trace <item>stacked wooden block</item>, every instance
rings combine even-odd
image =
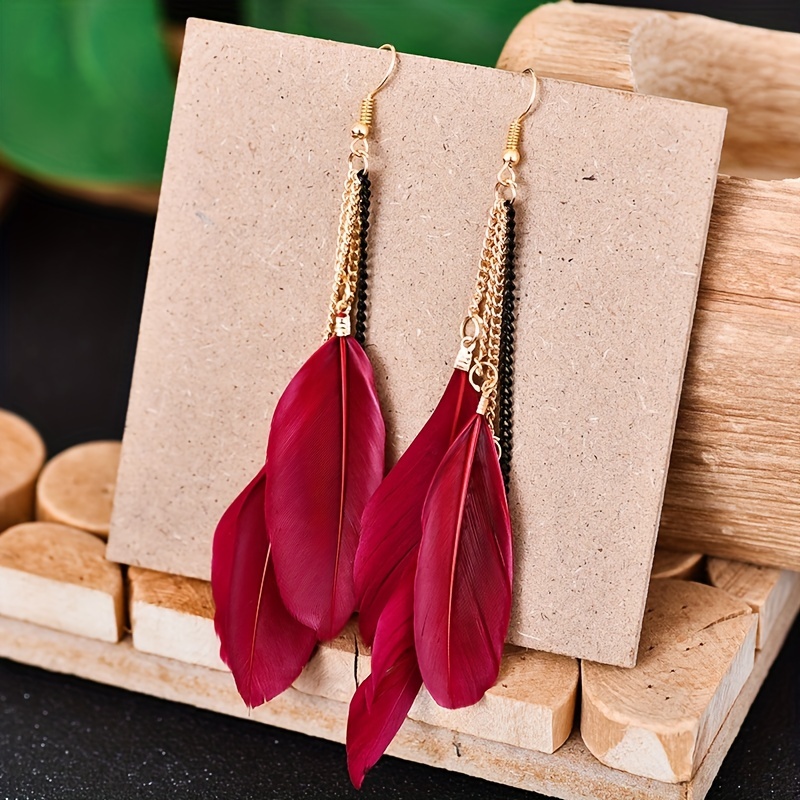
[[[498,683],[477,706],[453,712],[439,708],[423,689],[390,753],[565,797],[588,797],[598,780],[608,793],[625,792],[632,797],[684,797],[709,785],[797,610],[800,600],[800,574],[658,549],[637,667],[624,669],[508,646]],[[0,437],[6,457],[0,467],[0,506],[4,511],[0,546],[0,655],[240,716],[246,711],[220,658],[213,623],[214,606],[208,583],[108,562],[104,554],[120,445],[109,442],[87,443],[60,454],[43,467],[44,449],[36,432],[16,416],[0,414]],[[292,689],[252,714],[253,719],[337,740],[344,737],[347,704],[357,683],[369,672],[369,650],[359,638],[355,621],[336,639],[321,646]]]

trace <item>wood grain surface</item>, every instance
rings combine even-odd
[[[563,2],[541,6],[523,19],[506,43],[499,65],[512,71],[534,66],[539,73],[629,91],[725,105],[729,111],[721,168],[740,177],[719,176],[665,498],[659,541],[667,547],[702,552],[770,566],[800,569],[800,347],[800,180],[800,35],[751,28],[691,15]]]

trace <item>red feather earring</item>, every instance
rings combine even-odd
[[[279,399],[271,422],[265,465],[222,516],[215,533],[212,560],[212,590],[216,606],[215,627],[221,644],[221,657],[230,668],[244,702],[251,707],[271,699],[291,685],[306,664],[317,642],[337,635],[356,609],[353,566],[365,505],[383,479],[385,430],[370,363],[364,350],[367,278],[366,269],[370,195],[368,172],[368,141],[377,92],[386,84],[396,65],[396,52],[390,44],[381,47],[391,52],[391,63],[383,80],[361,103],[359,123],[355,124],[341,211],[333,293],[324,344],[302,366]],[[355,329],[351,335],[352,306],[355,305]]]
[[[511,527],[506,496],[512,445],[512,380],[515,318],[514,205],[521,124],[536,102],[538,82],[532,70],[526,70],[534,80],[533,93],[528,108],[511,124],[488,224],[475,293],[462,329],[462,340],[453,375],[435,412],[367,504],[362,519],[362,532],[354,566],[361,634],[372,647],[372,673],[358,688],[350,706],[347,734],[348,763],[351,779],[357,788],[397,733],[423,683],[439,705],[453,709],[476,703],[496,681],[511,609],[512,567]]]

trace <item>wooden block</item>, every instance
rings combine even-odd
[[[121,444],[113,441],[97,441],[75,446],[54,457],[43,469],[37,485],[36,496],[36,516],[38,520],[58,522],[106,537],[108,536]]]
[[[540,752],[553,752],[565,742],[573,728],[579,671],[578,662],[572,658],[508,647],[498,681],[481,702],[470,708],[452,711],[439,708],[423,688],[409,716],[422,722]],[[213,626],[213,603],[209,583],[132,567],[129,571],[131,623],[134,647],[143,652],[227,671],[218,654],[219,646]],[[311,661],[293,685],[299,691],[348,704],[357,684],[366,678],[370,669],[369,650],[361,640],[354,619],[337,638],[319,646]]]
[[[342,632],[334,639],[320,645],[309,663],[292,686],[303,693],[324,697],[344,703],[349,703],[357,685],[370,674],[370,650],[360,637],[356,620],[351,620]]]
[[[800,282],[796,265],[800,251],[800,180],[753,180],[796,177],[800,169],[800,35],[763,30],[685,14],[564,2],[540,6],[521,21],[504,48],[498,65],[515,71],[534,66],[539,74],[630,91],[722,105],[730,110],[720,170],[749,178],[719,176],[712,216],[658,540],[669,548],[698,551],[750,563],[800,570],[800,508],[796,488],[800,479],[800,422],[796,402],[800,356]]]
[[[627,670],[583,661],[582,668],[581,736],[589,749],[604,765],[665,782],[677,783],[690,780],[707,752],[754,666],[757,619],[747,604],[714,587],[686,581],[656,580],[651,585],[636,668]]]
[[[439,707],[427,691],[423,689],[409,713],[409,717],[433,726],[484,739],[508,744],[530,751],[553,753],[564,744],[573,730],[580,669],[578,660],[567,657],[509,646],[504,655],[497,684],[474,706],[453,711]]]
[[[195,579],[182,578],[131,566],[128,571],[129,604],[133,646],[140,651],[215,669],[228,671],[219,655],[219,643],[213,626],[214,604],[209,583]]]
[[[12,527],[0,536],[0,614],[77,635],[108,642],[116,642],[120,639],[124,618],[124,587],[120,566],[105,560],[105,544],[92,534],[58,524],[35,522]]]
[[[717,558],[708,559],[707,570],[710,583],[747,603],[758,616],[757,648],[761,649],[769,637],[776,618],[789,596],[800,587],[800,573],[763,567]]]
[[[32,519],[34,512],[35,483],[45,459],[45,446],[37,431],[28,423],[18,416],[0,409],[0,531],[12,526]]]
[[[497,684],[474,706],[454,711],[440,708],[423,687],[409,714],[410,718],[434,726],[539,752],[553,753],[567,740],[573,728],[579,673],[578,661],[571,658],[508,646],[504,656]],[[293,686],[298,690],[348,704],[356,686],[356,674],[360,683],[370,672],[369,650],[358,635],[356,622],[352,621],[339,637],[320,646],[312,661]]]
[[[590,754],[576,731],[555,754],[537,753],[408,720],[389,749],[391,755],[568,800],[703,800],[796,615],[800,601],[800,590],[794,592],[781,612],[763,650],[757,654],[755,667],[692,780],[681,784],[668,784],[606,767]],[[292,690],[250,713],[238,696],[230,674],[135,651],[128,638],[115,645],[84,640],[71,635],[0,617],[0,655],[17,661],[186,704],[339,742],[344,740],[347,708],[346,704]]]
[[[657,545],[655,552],[651,579],[668,578],[687,580],[693,580],[701,577],[704,557],[701,553],[690,553],[672,550]]]

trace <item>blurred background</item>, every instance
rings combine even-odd
[[[184,24],[189,15],[374,46],[390,40],[400,51],[492,66],[515,24],[539,3],[534,0],[396,0],[381,2],[337,0],[0,0],[0,406],[25,416],[42,432],[51,453],[88,439],[120,438],[122,434]],[[800,32],[799,0],[727,1],[669,0],[649,3],[650,7],[705,14],[743,23]]]

